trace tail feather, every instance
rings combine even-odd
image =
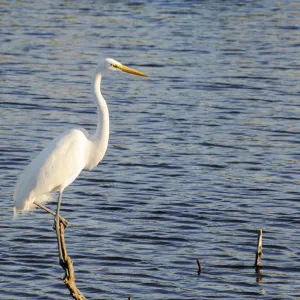
[[[14,208],[14,220],[18,214],[21,213],[25,212],[29,212],[36,208],[35,204],[33,203],[36,202],[41,204],[45,204],[53,201],[54,199],[53,194],[46,194],[36,197],[29,197],[23,201],[21,201],[22,205],[23,206],[19,207],[17,205],[18,202],[15,201]]]

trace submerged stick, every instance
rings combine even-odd
[[[258,233],[257,242],[256,258],[255,261],[255,267],[260,267],[260,263],[262,254],[262,229],[260,229]]]
[[[202,268],[200,262],[200,261],[197,257],[196,261],[198,266],[198,273],[199,275],[202,271]]]
[[[75,276],[73,267],[73,263],[70,257],[67,252],[64,235],[65,228],[66,228],[62,221],[61,223],[60,221],[59,233],[60,231],[61,247],[62,253],[64,261],[64,264],[61,266],[63,267],[65,271],[64,282],[68,289],[69,289],[71,296],[75,299],[80,300],[84,300],[86,299],[77,287],[75,281]]]

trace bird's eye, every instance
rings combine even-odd
[[[111,66],[115,68],[117,68],[117,65],[113,64]]]

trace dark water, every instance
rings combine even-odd
[[[111,119],[111,136],[108,151],[102,163],[92,172],[83,172],[73,185],[66,190],[63,198],[62,213],[71,223],[66,232],[68,251],[74,263],[78,287],[88,299],[138,299],[300,299],[300,220],[299,216],[300,158],[300,4],[296,1],[161,1],[6,1],[1,3],[1,69],[0,168],[1,172],[0,233],[0,299],[69,299],[69,294],[62,281],[63,271],[58,263],[55,235],[51,216],[39,210],[12,220],[12,194],[17,175],[50,139],[77,124],[91,132],[95,129],[96,109],[90,98],[90,79],[100,58],[112,57],[149,74],[149,80],[113,74],[103,80],[103,93],[109,104]],[[261,227],[264,233],[261,275],[257,275],[253,266],[257,231]],[[197,275],[196,256],[202,261],[203,273]]]

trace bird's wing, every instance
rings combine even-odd
[[[45,194],[53,192],[58,190],[62,191],[67,186],[72,183],[84,167],[86,163],[86,148],[88,145],[87,133],[82,129],[73,129],[64,133],[51,141],[27,167],[21,176],[18,182],[15,195],[15,205],[18,209],[22,209],[26,206],[26,202],[36,201],[31,199],[33,199]]]

